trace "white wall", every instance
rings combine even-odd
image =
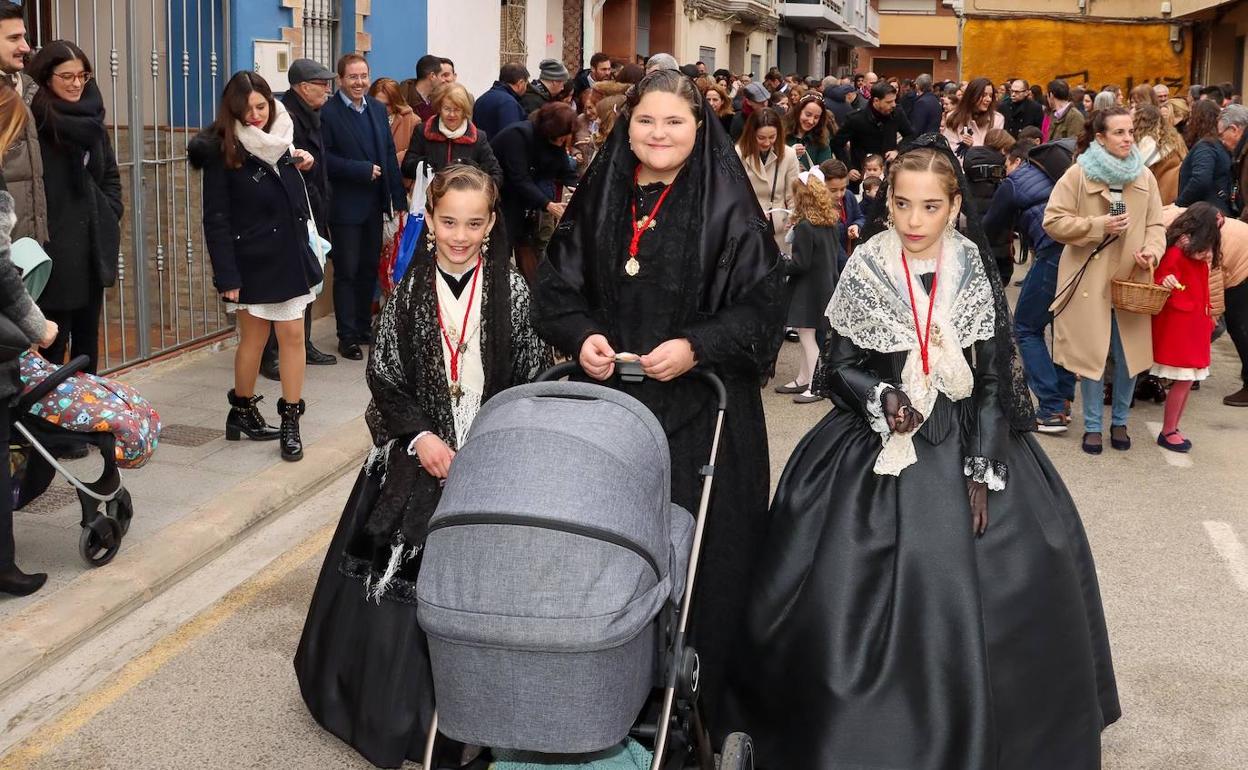
[[[459,80],[476,98],[488,90],[497,78],[499,67],[500,33],[500,6],[498,0],[428,0],[428,46],[431,53],[455,60]]]
[[[562,0],[526,0],[526,46],[528,53],[526,65],[535,80],[538,76],[539,65],[542,60],[552,58],[562,61]],[[570,69],[576,64],[571,62]]]

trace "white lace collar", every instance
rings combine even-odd
[[[901,260],[902,246],[897,233],[890,229],[862,244],[848,262],[826,311],[832,327],[862,349],[886,353],[908,351],[900,385],[920,412],[929,416],[939,392],[956,402],[972,394],[975,379],[962,351],[976,342],[994,338],[995,314],[990,284],[976,246],[956,231],[944,239],[937,275],[929,347],[929,375],[924,375],[915,318],[926,319],[930,297],[915,273],[911,273],[911,290],[906,289],[906,272]],[[884,446],[875,466],[876,473],[895,475],[916,460],[911,435],[881,434]],[[916,308],[911,309],[912,291]]]

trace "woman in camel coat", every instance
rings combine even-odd
[[[1134,386],[1134,377],[1152,366],[1151,316],[1113,309],[1110,281],[1127,279],[1148,282],[1147,263],[1157,263],[1165,248],[1165,229],[1157,183],[1133,143],[1131,117],[1123,107],[1097,111],[1088,122],[1079,146],[1090,143],[1055,186],[1045,212],[1043,226],[1051,237],[1066,245],[1060,260],[1054,314],[1054,362],[1080,376],[1085,428],[1083,447],[1089,454],[1099,454],[1102,448],[1103,378],[1112,352],[1113,372],[1113,407],[1111,443],[1117,450],[1131,447],[1126,427]],[[1118,186],[1127,213],[1119,218],[1109,214]],[[1110,235],[1117,236],[1097,254],[1092,253]]]

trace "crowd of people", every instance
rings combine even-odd
[[[1129,450],[1128,414],[1142,387],[1167,404],[1159,446],[1184,453],[1194,446],[1179,424],[1189,396],[1209,373],[1211,339],[1225,328],[1243,361],[1245,386],[1223,403],[1248,407],[1248,221],[1245,193],[1248,112],[1227,85],[1176,94],[1163,85],[1085,90],[1054,79],[1044,89],[1019,79],[804,78],[772,70],[758,80],[657,54],[641,65],[598,54],[576,73],[557,60],[502,66],[494,86],[477,98],[458,82],[453,60],[427,54],[407,81],[373,77],[366,57],[347,53],[332,68],[303,58],[289,68],[290,89],[279,98],[259,74],[241,70],[227,81],[215,120],[190,143],[189,160],[202,171],[204,232],[218,294],[236,316],[239,335],[226,438],[278,441],[283,460],[301,459],[304,367],[338,363],[309,341],[310,308],[331,267],[338,356],[367,363],[373,443],[319,578],[295,662],[302,693],[315,719],[381,767],[417,758],[433,711],[430,663],[412,601],[426,527],[478,409],[496,392],[531,380],[558,356],[577,360],[587,377],[625,389],[655,413],[671,443],[673,501],[696,510],[704,445],[716,412],[682,376],[698,365],[724,378],[730,403],[694,609],[692,637],[701,655],[701,712],[711,733],[751,732],[763,767],[1099,767],[1100,733],[1120,712],[1094,564],[1074,503],[1032,433],[1066,433],[1078,389],[1086,453],[1101,454],[1105,405],[1111,405],[1110,446]],[[37,306],[24,301],[0,258],[6,313],[51,360],[95,351],[102,293],[115,277],[121,189],[89,60],[72,42],[45,46],[13,85],[0,79],[0,136],[22,152],[7,154],[0,217],[49,246],[56,283]],[[797,446],[769,506],[766,420],[759,385],[771,378],[786,329],[801,346],[795,378],[772,386],[801,405],[830,401],[833,409]],[[1155,315],[1119,305],[1113,285],[1134,279],[1170,292]],[[0,6],[0,69],[22,72],[26,45],[7,5]],[[0,592],[38,589],[13,563],[10,513],[0,544]],[[406,226],[421,226],[412,264],[385,284],[383,253],[404,242]],[[280,380],[279,427],[265,420],[255,384],[260,374]],[[449,743],[444,764],[477,767],[489,753]],[[615,381],[616,363],[634,354],[648,379],[639,385]],[[1005,298],[1015,270],[1030,261],[1014,307]]]

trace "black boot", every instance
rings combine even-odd
[[[307,365],[335,365],[337,362],[337,357],[331,354],[322,351],[315,347],[311,341],[305,342],[305,360]]]
[[[262,357],[259,370],[259,374],[270,381],[280,382],[280,373],[278,356],[274,351],[271,355],[267,349]]]
[[[303,458],[303,446],[300,431],[299,421],[305,410],[305,403],[302,399],[293,404],[279,398],[278,405],[278,410],[281,417],[280,434],[280,446],[282,459],[288,461],[297,461]]]
[[[47,579],[47,573],[25,574],[18,567],[14,566],[0,573],[0,593],[9,594],[15,596],[25,596],[35,593],[44,585]]]
[[[278,428],[268,425],[257,406],[263,396],[239,397],[232,388],[227,394],[231,408],[226,420],[226,440],[231,441],[240,440],[240,434],[245,434],[249,439],[264,441],[278,439],[280,434]]]

